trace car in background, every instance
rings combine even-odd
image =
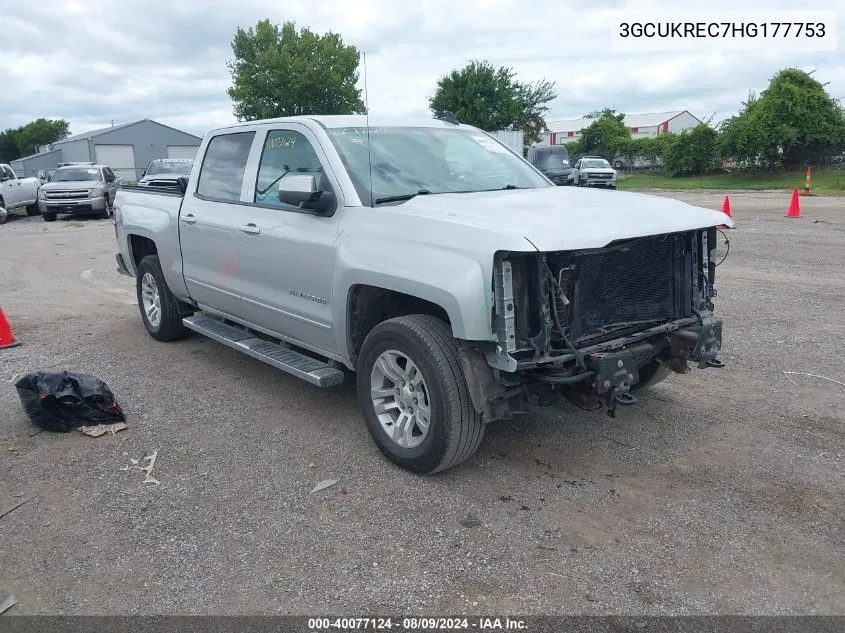
[[[527,159],[532,165],[538,169],[548,178],[557,185],[566,185],[570,179],[571,167],[569,154],[567,148],[562,145],[542,145],[529,148]]]
[[[55,221],[58,214],[73,215],[86,215],[93,214],[105,219],[111,217],[113,201],[120,183],[111,167],[92,163],[66,165],[57,169],[49,182],[41,186],[38,196],[38,203],[43,219],[48,222]]]
[[[38,179],[34,177],[19,178],[13,168],[7,164],[0,164],[0,225],[5,221],[10,211],[21,208],[25,208],[28,215],[36,215],[38,211],[37,199],[40,183]]]
[[[156,187],[160,186],[169,187],[174,187],[180,177],[189,178],[191,173],[193,163],[193,159],[171,159],[156,159],[150,162],[146,170],[142,173],[141,178],[137,184],[140,186],[151,186]]]
[[[616,189],[617,185],[617,173],[606,159],[596,156],[585,156],[578,160],[572,170],[571,175],[571,180],[574,185],[579,186],[598,186],[607,187],[611,189]]]

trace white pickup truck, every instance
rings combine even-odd
[[[118,269],[135,277],[142,322],[153,338],[169,342],[194,331],[321,387],[335,387],[354,371],[366,428],[387,458],[412,472],[431,474],[463,462],[478,448],[488,423],[506,419],[529,404],[549,405],[560,394],[586,409],[634,403],[634,395],[673,373],[688,373],[688,360],[703,368],[720,366],[722,322],[714,314],[716,226],[734,224],[725,214],[654,195],[557,187],[515,152],[481,130],[447,121],[343,116],[311,116],[249,122],[207,133],[189,177],[178,179],[173,187],[120,187],[114,205]]]
[[[39,214],[38,205],[38,190],[41,184],[38,178],[19,178],[9,164],[0,164],[0,224],[5,222],[8,212],[16,209],[25,207],[28,215],[35,215]]]

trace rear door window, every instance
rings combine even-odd
[[[198,195],[211,199],[225,201],[240,201],[246,165],[255,134],[254,131],[218,135],[212,138],[207,147],[201,168],[197,190]]]

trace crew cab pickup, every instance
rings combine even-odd
[[[633,193],[561,188],[492,136],[473,127],[444,120],[387,119],[359,116],[314,116],[255,121],[208,132],[189,176],[170,188],[121,186],[114,205],[118,271],[135,277],[142,322],[153,339],[171,341],[196,332],[321,387],[334,387],[353,371],[366,428],[383,454],[399,466],[423,475],[443,471],[469,458],[479,447],[487,424],[525,412],[527,404],[550,405],[562,394],[586,410],[604,407],[610,415],[671,372],[688,373],[690,360],[700,368],[720,366],[722,323],[714,314],[716,226],[734,224],[725,214],[666,198]]]
[[[26,208],[27,215],[38,215],[38,190],[41,184],[38,178],[19,178],[9,164],[0,164],[0,224],[5,222],[8,212],[19,208]]]

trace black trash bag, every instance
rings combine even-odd
[[[24,409],[29,418],[38,426],[48,431],[67,432],[81,426],[107,424],[125,421],[125,416],[106,383],[96,377],[82,373],[62,371],[63,372],[39,372],[28,374],[16,381],[15,386]]]

